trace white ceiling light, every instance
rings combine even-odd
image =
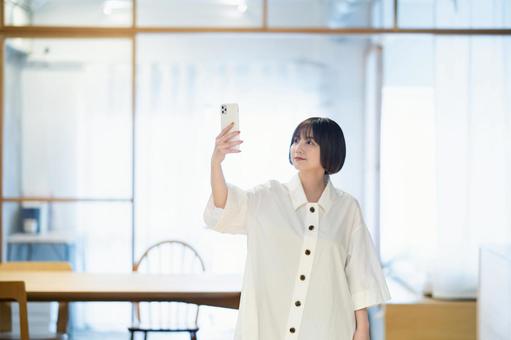
[[[245,2],[241,2],[238,6],[237,8],[239,12],[244,13],[247,11],[248,7],[246,3]]]
[[[131,1],[121,0],[108,0],[104,2],[103,7],[103,13],[106,15],[111,15],[114,11],[125,10],[131,9]]]

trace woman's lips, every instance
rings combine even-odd
[[[306,160],[304,158],[298,157],[293,158],[296,160]]]

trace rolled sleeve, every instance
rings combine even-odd
[[[360,215],[360,224],[351,234],[349,250],[345,271],[353,303],[353,309],[356,310],[384,303],[391,299],[378,256],[377,256],[371,236]]]
[[[223,233],[240,234],[247,234],[247,215],[249,207],[249,193],[232,184],[227,184],[228,191],[225,208],[219,208],[214,205],[213,196],[211,193],[203,214],[203,218],[207,228]]]

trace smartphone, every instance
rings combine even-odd
[[[234,126],[233,127],[230,131],[238,131],[239,129],[239,111],[238,104],[234,103],[230,103],[232,104],[222,104],[221,107],[221,130],[222,130],[228,125],[234,122]]]
[[[221,131],[228,125],[234,122],[233,127],[228,131],[230,132],[235,131],[239,131],[239,111],[238,104],[234,103],[230,103],[226,104],[221,104]],[[238,140],[241,138],[237,134],[232,140]],[[234,148],[238,150],[240,145],[238,143]]]

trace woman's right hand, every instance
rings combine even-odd
[[[231,123],[224,128],[216,138],[215,146],[212,157],[212,163],[220,163],[224,160],[227,153],[238,153],[242,151],[237,149],[234,147],[244,142],[241,140],[233,140],[234,137],[238,135],[241,131],[233,131],[229,132],[235,124]]]

